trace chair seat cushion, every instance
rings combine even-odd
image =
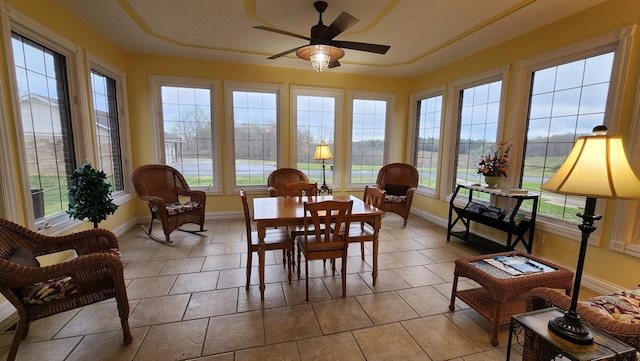
[[[617,321],[627,323],[640,323],[640,288],[619,291],[608,295],[594,297],[582,302],[582,304],[589,306],[601,313],[608,316]]]
[[[388,195],[388,193],[385,197],[385,202],[390,203],[406,203],[407,199],[407,197],[406,196]]]
[[[77,287],[70,276],[61,277],[37,283],[29,287],[23,289],[23,294],[22,301],[26,304],[41,304],[57,300],[69,295],[78,293]]]
[[[192,211],[201,207],[201,205],[197,202],[186,202],[182,203],[178,202],[176,203],[167,205],[166,208],[168,214],[170,215],[174,215],[187,212]]]

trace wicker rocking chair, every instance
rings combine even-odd
[[[166,165],[155,164],[141,166],[135,169],[132,174],[132,180],[139,198],[147,203],[151,212],[151,219],[147,235],[156,241],[163,241],[152,236],[152,229],[155,218],[161,222],[165,236],[165,242],[170,243],[170,233],[184,224],[191,223],[199,225],[200,229],[195,231],[180,229],[182,231],[196,234],[206,231],[204,228],[206,195],[204,191],[190,189],[182,174],[176,169]],[[181,200],[180,197],[189,197],[188,201]]]
[[[128,324],[129,308],[123,273],[123,264],[121,260],[116,236],[108,230],[95,229],[58,237],[45,236],[29,230],[7,220],[0,219],[0,292],[17,310],[19,319],[7,360],[15,360],[20,343],[28,334],[30,322],[73,309],[115,297],[123,332],[123,344],[130,344],[133,338]],[[78,256],[68,261],[57,264],[41,267],[35,257],[67,250],[75,250]]]
[[[413,197],[418,185],[419,175],[418,171],[414,165],[403,163],[392,163],[386,165],[381,168],[378,174],[376,184],[378,188],[386,191],[384,206],[384,211],[388,212],[392,212],[397,214],[404,218],[404,224],[406,225],[412,203]]]

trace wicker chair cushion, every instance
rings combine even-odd
[[[404,196],[390,195],[386,195],[385,198],[385,202],[392,203],[406,203],[408,197]]]
[[[28,249],[23,246],[19,246],[6,260],[19,264],[23,266],[32,267],[40,267],[40,263],[32,253]]]
[[[70,276],[66,276],[37,283],[24,289],[22,300],[25,304],[41,304],[63,298],[67,295],[76,294],[78,293],[77,287]]]
[[[75,284],[70,276],[64,276],[36,283],[28,287],[24,287],[18,291],[22,296],[22,302],[26,304],[41,304],[63,298],[68,295],[77,294],[78,290]],[[110,253],[116,256],[121,259],[121,253],[118,248],[113,248],[103,251],[106,253]]]
[[[630,323],[640,323],[640,288],[619,291],[608,295],[594,297],[582,302],[582,303],[619,322]]]
[[[178,202],[178,203],[171,204],[166,206],[166,210],[169,216],[170,215],[174,215],[182,213],[188,212],[201,207],[201,205],[197,202],[186,202],[182,203]]]

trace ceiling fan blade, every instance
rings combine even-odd
[[[305,45],[301,46],[276,54],[269,57],[266,59],[272,59],[270,60],[276,59],[285,55],[295,52],[299,49],[308,45]]]
[[[301,35],[286,31],[278,29],[262,26],[254,26],[254,28],[262,30],[264,30],[277,33],[294,37],[309,41],[311,41],[311,38]]]
[[[336,61],[331,61],[328,66],[328,68],[333,68],[337,67],[341,65],[339,61],[335,60]]]
[[[342,12],[328,27],[322,34],[320,37],[321,40],[327,41],[332,39],[359,21],[359,20],[346,12]]]
[[[349,49],[369,52],[381,54],[385,54],[390,48],[390,46],[386,45],[356,42],[346,41],[331,41],[331,45],[336,47]]]

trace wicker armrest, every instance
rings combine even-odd
[[[81,282],[89,277],[95,277],[95,272],[83,272],[90,268],[97,269],[106,267],[111,270],[110,274],[115,275],[122,274],[123,265],[118,256],[111,253],[100,252],[81,256],[65,262],[47,266],[37,267],[26,267],[0,258],[0,283],[7,288],[27,287],[37,283],[60,277],[70,276],[76,280]]]
[[[74,249],[78,255],[85,255],[100,252],[114,248],[119,248],[119,244],[116,236],[111,231],[104,229],[91,229],[84,231],[62,236],[51,237],[49,236],[44,236],[44,242],[40,243],[35,253],[36,256]]]
[[[206,194],[204,191],[200,190],[188,190],[185,195],[190,197],[192,202],[196,202],[202,204],[203,204],[206,199]]]

